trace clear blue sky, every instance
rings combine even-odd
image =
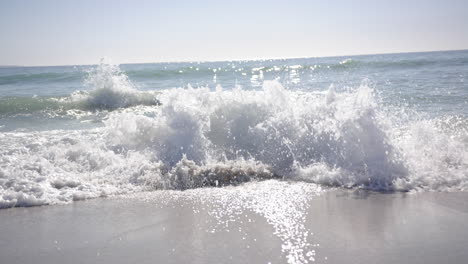
[[[463,49],[468,49],[468,0],[390,0],[386,1],[372,0],[272,0],[266,1],[244,0],[230,1],[192,0],[188,1],[168,0],[155,1],[81,0],[0,0],[0,65],[49,65],[94,64],[102,57],[106,57],[117,63],[132,62],[185,61],[326,56],[421,51]]]

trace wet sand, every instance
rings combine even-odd
[[[224,210],[195,199],[181,201],[166,199],[160,194],[148,200],[135,197],[100,199],[77,202],[73,204],[27,208],[19,208],[0,210],[0,263],[226,263],[288,263],[287,255],[282,249],[286,241],[279,238],[277,227],[268,218],[246,208],[229,223],[219,223],[219,218],[212,213]],[[468,259],[468,193],[432,193],[410,194],[399,193],[385,194],[360,191],[332,190],[311,198],[306,204],[304,225],[309,234],[306,241],[315,249],[313,257],[316,263],[466,263]]]

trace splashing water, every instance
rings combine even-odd
[[[135,112],[116,112],[109,115],[102,128],[80,131],[56,131],[25,133],[2,133],[0,137],[2,163],[0,167],[0,185],[2,189],[2,207],[56,203],[108,195],[154,189],[178,189],[235,184],[256,179],[278,178],[347,187],[359,187],[377,190],[466,190],[468,175],[466,125],[452,125],[452,130],[446,127],[447,119],[402,120],[403,116],[395,117],[393,112],[382,109],[373,89],[364,84],[356,89],[339,93],[332,88],[326,92],[287,91],[278,81],[265,81],[262,91],[248,91],[237,89],[212,91],[207,88],[172,89],[160,92],[158,98],[163,105],[146,107],[142,114]],[[106,70],[103,89],[115,89],[117,84],[127,83],[125,78],[116,76],[112,67]],[[122,90],[127,93],[131,87]],[[101,66],[99,72],[107,68]],[[401,123],[393,123],[394,118]]]

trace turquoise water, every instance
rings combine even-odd
[[[277,178],[311,182],[324,185],[381,190],[466,190],[468,186],[468,83],[468,51],[437,52],[253,61],[201,62],[112,65],[103,59],[98,65],[80,66],[28,67],[0,67],[0,207],[68,202],[72,200],[157,189],[183,189],[203,186],[236,184],[254,179]]]

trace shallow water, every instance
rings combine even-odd
[[[415,194],[401,193],[384,194],[363,190],[325,190],[314,184],[299,182],[291,183],[271,180],[221,188],[201,188],[184,191],[159,191],[120,196],[108,199],[96,199],[65,205],[0,210],[1,225],[0,254],[3,263],[126,263],[130,262],[145,263],[370,263],[377,261],[383,263],[464,263],[467,258],[468,232],[466,225],[468,218],[467,192],[422,192]]]

